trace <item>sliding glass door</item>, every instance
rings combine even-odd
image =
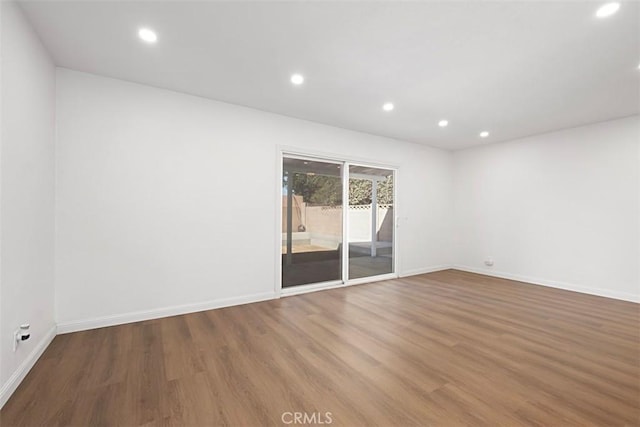
[[[280,205],[282,210],[281,241],[281,288],[290,288],[302,285],[320,284],[333,285],[353,280],[394,273],[394,171],[337,161],[290,155],[283,155]]]
[[[333,162],[300,159],[284,157],[283,163],[282,208],[282,288],[299,285],[342,280],[343,215],[342,204],[343,195],[342,164]]]
[[[350,165],[349,170],[349,204],[348,216],[349,230],[348,237],[349,247],[348,256],[349,260],[348,279],[354,279],[380,275],[394,272],[393,254],[394,230],[394,192],[393,171],[384,169]]]

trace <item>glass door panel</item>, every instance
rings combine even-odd
[[[394,272],[393,258],[394,226],[394,189],[393,170],[351,165],[349,171],[348,234],[348,279],[354,279],[380,275]]]
[[[282,194],[282,288],[300,285],[342,280],[343,199],[342,163],[296,158],[284,156],[283,161]]]

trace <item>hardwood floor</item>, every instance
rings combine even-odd
[[[0,414],[1,426],[70,425],[283,425],[282,413],[304,412],[327,425],[327,411],[334,425],[472,425],[611,426],[640,424],[640,305],[450,270],[424,275],[308,294],[260,303],[57,336]],[[284,422],[294,421],[294,414],[285,414]]]

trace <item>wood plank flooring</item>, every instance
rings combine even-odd
[[[447,271],[309,294],[265,302],[57,336],[2,411],[0,417],[1,426],[194,425],[280,425],[294,420],[294,412],[307,412],[307,420],[328,423],[327,411],[333,425],[515,426],[640,425],[640,305],[456,271]]]

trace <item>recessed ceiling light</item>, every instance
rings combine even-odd
[[[444,127],[448,126],[448,120],[440,120],[438,123],[438,124],[440,127]]]
[[[614,14],[618,11],[620,7],[620,3],[616,2],[612,2],[602,5],[596,12],[596,17],[601,18],[609,17],[610,16]]]
[[[489,132],[487,131],[483,131],[478,135],[482,138],[485,138],[489,136]]]
[[[384,111],[392,111],[394,108],[394,104],[389,102],[388,102],[384,104],[383,105],[382,107]]]
[[[155,43],[157,40],[157,34],[152,30],[148,28],[141,28],[138,32],[139,38],[148,43]]]
[[[304,81],[304,77],[300,74],[293,74],[290,79],[292,84],[297,85],[301,85]]]

